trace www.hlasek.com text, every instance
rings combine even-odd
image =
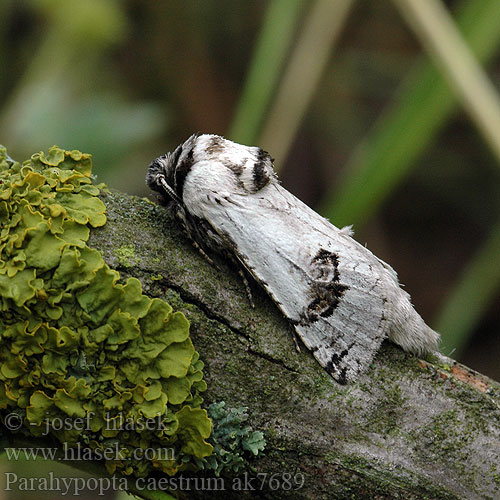
[[[92,448],[83,446],[79,443],[70,446],[66,443],[63,443],[62,448],[40,447],[29,447],[5,448],[5,455],[8,461],[15,461],[22,459],[29,461],[39,459],[57,461],[72,461],[129,460],[149,460],[174,461],[176,457],[174,448],[123,448],[117,441],[109,446],[101,448]]]

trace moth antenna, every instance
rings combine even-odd
[[[162,174],[158,174],[158,181],[162,186],[168,194],[174,201],[182,206],[183,205],[182,201],[172,188],[170,187],[166,181],[165,176]]]

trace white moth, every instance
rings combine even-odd
[[[273,169],[271,156],[260,148],[240,145],[216,135],[193,135],[173,152],[160,157],[151,163],[147,175],[147,184],[162,195],[165,202],[173,203],[176,214],[190,237],[204,250],[218,252],[239,264],[262,286],[295,329],[302,341],[328,373],[341,383],[349,382],[369,366],[383,339],[387,337],[407,351],[420,355],[437,350],[439,335],[427,326],[411,304],[409,295],[400,288],[396,274],[393,269],[351,238],[350,228],[339,229],[311,209],[281,186]]]

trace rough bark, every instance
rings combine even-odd
[[[224,477],[224,491],[185,491],[186,498],[266,498],[270,499],[397,498],[411,499],[436,498],[500,498],[500,385],[451,360],[434,358],[424,361],[406,354],[390,343],[385,343],[368,371],[355,383],[345,386],[337,384],[324,372],[306,349],[296,352],[293,331],[267,296],[255,285],[251,285],[256,307],[252,309],[236,272],[219,260],[220,271],[211,267],[197,252],[181,232],[168,210],[149,201],[117,193],[103,196],[108,208],[108,222],[105,227],[93,230],[89,244],[102,252],[107,263],[125,276],[136,276],[142,281],[145,293],[165,299],[189,318],[193,342],[205,364],[205,376],[208,386],[206,402],[225,400],[229,406],[248,406],[252,428],[264,431],[268,442],[265,454],[252,462],[252,471],[247,471],[246,479],[257,478],[250,484],[255,490],[233,491],[234,477]],[[304,484],[301,489],[285,491],[284,477],[304,474]],[[239,474],[243,485],[246,475]]]

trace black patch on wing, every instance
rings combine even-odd
[[[324,369],[341,384],[346,384],[347,382],[346,376],[347,372],[347,368],[345,367],[339,370],[338,368],[333,361],[329,361]]]
[[[231,163],[233,162],[223,159],[221,161],[226,167],[227,168],[232,171],[235,176],[238,187],[242,190],[246,190],[245,185],[241,178],[241,176],[244,170],[244,167],[245,163],[239,164]]]
[[[302,324],[311,323],[317,321],[321,317],[325,318],[331,316],[338,305],[348,287],[340,283],[340,275],[338,269],[338,255],[325,249],[320,249],[311,261],[311,273],[313,277],[309,292],[312,299],[301,315]]]
[[[347,348],[342,350],[339,354],[333,353],[325,368],[327,372],[335,378],[339,383],[344,384],[348,383],[346,378],[347,372],[347,368],[346,366],[339,368],[343,361],[343,358],[348,355],[349,351],[353,346],[355,344],[350,344]]]
[[[233,171],[234,174],[238,177],[240,177],[243,172],[244,166],[244,164],[236,164],[229,162],[227,162],[223,164],[228,168]]]
[[[270,181],[270,177],[266,167],[266,163],[272,161],[268,153],[261,149],[260,148],[258,156],[257,162],[254,163],[253,172],[253,178],[254,192],[258,191],[267,185]]]

